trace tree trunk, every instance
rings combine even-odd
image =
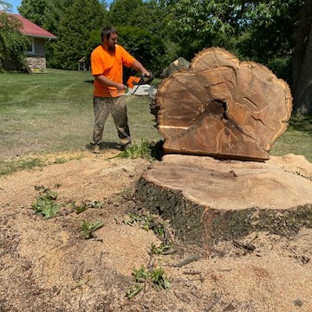
[[[214,156],[219,158],[242,159],[248,159],[262,161],[269,158],[269,152],[277,138],[285,132],[292,109],[292,98],[288,85],[282,80],[277,78],[272,72],[262,65],[251,62],[241,62],[234,56],[221,48],[212,48],[201,51],[192,61],[190,68],[175,72],[161,83],[157,93],[157,124],[160,134],[165,138],[164,149],[165,153],[179,153]]]
[[[294,110],[296,114],[311,115],[312,113],[312,0],[307,0],[299,14],[296,24],[297,26],[294,32],[295,49],[293,55],[293,84],[292,89],[294,96]]]
[[[136,203],[134,210],[135,213],[147,212],[157,214],[170,221],[176,237],[184,243],[194,244],[208,248],[219,241],[240,238],[255,231],[263,231],[285,236],[296,234],[302,226],[312,228],[312,165],[302,156],[288,155],[281,157],[273,157],[264,163],[247,161],[243,162],[234,160],[226,161],[205,157],[182,155],[165,155],[161,162],[155,162],[142,176],[138,182],[134,196]]]

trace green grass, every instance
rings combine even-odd
[[[308,161],[312,162],[312,117],[305,116],[300,116],[296,117],[292,117],[289,122],[289,126],[287,130],[275,143],[271,151],[270,155],[280,156],[285,155],[290,153],[305,156]]]
[[[42,165],[41,160],[35,158],[47,154],[81,152],[86,151],[86,146],[91,142],[93,126],[93,108],[92,99],[93,79],[90,72],[67,71],[50,69],[47,74],[35,74],[1,73],[0,78],[0,174],[12,172],[26,168],[32,168],[37,162]],[[299,117],[290,119],[290,125],[286,133],[282,135],[274,145],[270,155],[282,155],[290,153],[303,155],[312,162],[312,118],[306,117]],[[158,141],[162,139],[155,127],[154,116],[150,114],[149,97],[129,96],[128,101],[128,112],[131,134],[134,144],[139,144],[143,141]],[[119,143],[116,130],[110,115],[104,129],[104,142]]]

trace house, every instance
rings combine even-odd
[[[32,72],[41,72],[46,70],[46,58],[45,45],[47,40],[55,40],[56,36],[35,24],[30,21],[22,16],[18,14],[9,14],[16,17],[22,24],[21,33],[28,37],[30,40],[29,48],[26,55],[27,57],[27,62],[29,67]]]

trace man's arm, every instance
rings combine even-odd
[[[107,78],[103,75],[94,75],[94,78],[102,84],[109,87],[114,87],[118,89],[118,91],[121,91],[126,90],[127,86],[124,85],[119,83],[115,82],[114,81]]]
[[[144,68],[144,67],[139,61],[135,60],[132,64],[132,66],[131,67],[137,71],[138,71],[147,76],[148,77],[150,76],[150,72]]]

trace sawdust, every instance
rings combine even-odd
[[[102,155],[85,154],[83,158],[28,171],[21,171],[9,176],[0,177],[0,311],[59,311],[154,311],[186,311],[241,311],[312,312],[312,230],[303,228],[297,236],[290,238],[264,233],[253,233],[238,242],[222,242],[214,247],[212,254],[208,257],[198,247],[181,245],[177,241],[174,254],[150,256],[151,243],[157,245],[161,242],[152,231],[147,231],[135,224],[131,226],[122,222],[125,214],[136,203],[131,200],[131,194],[138,179],[150,163],[143,159],[130,160],[111,158],[117,154],[109,149]],[[31,206],[39,195],[35,187],[42,185],[57,192],[59,202],[102,202],[102,208],[91,208],[79,214],[68,209],[58,216],[50,219],[35,214]],[[143,290],[131,300],[126,298],[126,291],[134,285],[132,271],[143,266],[162,266],[171,284],[170,290],[155,290],[147,283]],[[103,224],[92,239],[82,239],[80,228],[83,220],[93,222],[100,220]],[[245,247],[252,245],[251,249]]]

